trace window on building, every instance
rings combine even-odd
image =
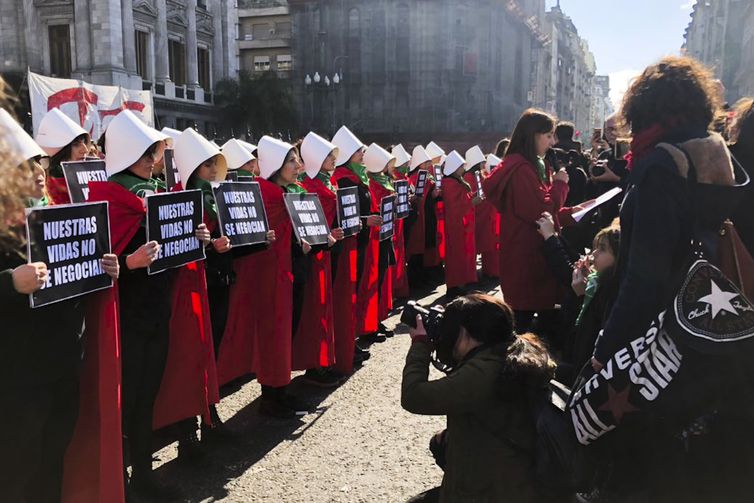
[[[270,64],[270,56],[254,56],[254,72],[260,72],[269,71],[271,67]]]
[[[292,71],[292,55],[279,55],[276,57],[277,69],[279,71]]]
[[[267,23],[258,23],[252,25],[252,31],[253,39],[257,40],[264,39],[270,39],[270,25]]]
[[[185,45],[179,41],[173,40],[169,40],[168,44],[169,60],[169,76],[175,85],[185,85],[186,81],[186,68]]]
[[[69,78],[71,73],[71,56],[70,33],[70,28],[68,24],[62,25],[52,25],[48,27],[50,63],[50,72],[52,77]]]
[[[207,91],[211,89],[210,64],[210,57],[208,48],[197,48],[197,56],[198,78],[200,86]]]
[[[275,25],[275,33],[278,38],[289,38],[291,35],[291,22],[277,22]]]
[[[138,74],[143,80],[151,80],[149,73],[149,62],[148,58],[149,52],[149,33],[143,31],[135,30],[136,69]]]

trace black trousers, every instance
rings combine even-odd
[[[152,425],[154,404],[159,390],[167,359],[169,339],[169,318],[160,313],[152,326],[145,327],[143,323],[139,326],[129,325],[128,318],[123,312],[121,318],[123,433],[126,438],[125,447],[127,447],[134,472],[151,470],[152,444]],[[154,313],[140,313],[140,319]]]
[[[10,503],[58,503],[61,498],[64,456],[73,434],[79,411],[79,384],[78,375],[43,386],[21,390],[3,391],[0,395],[3,405],[3,411],[0,415],[0,489],[0,500]]]
[[[219,350],[226,325],[229,307],[229,286],[222,285],[216,286],[208,287],[208,298],[211,316],[211,320],[214,349],[216,360],[219,356]]]

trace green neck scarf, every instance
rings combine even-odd
[[[396,170],[400,173],[404,175],[408,175],[409,170],[409,166],[407,163],[406,165],[399,167],[396,168]]]
[[[367,185],[369,184],[369,178],[367,174],[366,167],[362,164],[355,163],[349,161],[346,166],[350,170],[359,178],[362,184]]]
[[[545,163],[543,158],[537,157],[537,164],[536,166],[540,180],[541,182],[546,184],[547,182],[547,172]]]
[[[393,185],[392,185],[390,177],[384,173],[373,173],[369,172],[368,177],[375,181],[390,191],[394,191]]]
[[[138,176],[127,170],[125,170],[109,177],[109,181],[116,183],[120,185],[136,195],[143,198],[147,195],[165,191],[166,187],[165,183],[161,180],[154,178],[146,179]]]
[[[334,192],[334,188],[332,184],[330,176],[327,172],[323,171],[319,171],[316,176],[316,180],[317,179],[324,183],[324,184],[329,190]]]
[[[288,193],[299,194],[303,194],[307,192],[305,188],[301,185],[298,183],[292,183],[294,184],[290,184],[285,187],[285,191]]]
[[[217,208],[216,203],[210,182],[202,179],[197,176],[191,176],[187,185],[187,189],[198,189],[202,191],[202,197],[204,210],[208,218],[212,220],[217,220]]]
[[[248,177],[255,178],[255,175],[251,172],[246,170],[240,169],[238,169],[237,172],[239,177]]]
[[[580,312],[575,322],[576,326],[580,326],[585,312],[588,307],[593,299],[597,290],[599,286],[598,273],[594,270],[587,278],[587,283],[584,298]]]

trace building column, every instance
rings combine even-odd
[[[198,78],[197,45],[197,35],[196,16],[197,0],[187,0],[186,7],[188,26],[186,37],[186,51],[187,73],[187,86],[190,88],[199,86]]]
[[[92,36],[90,26],[90,9],[88,0],[74,0],[74,23],[71,28],[74,30],[75,44],[75,52],[73,68],[74,72],[83,74],[91,70],[92,64]],[[44,47],[41,51],[48,50]],[[28,5],[25,1],[23,5]],[[36,7],[30,7],[32,10]]]
[[[220,1],[212,1],[212,15],[213,31],[212,56],[211,60],[212,66],[213,81],[215,82],[227,76],[224,71],[224,59],[227,57],[224,51],[224,39],[223,18],[225,9]]]
[[[157,16],[156,27],[154,35],[155,82],[170,82],[169,71],[168,38],[167,33],[167,11],[166,0],[157,0]]]
[[[136,74],[135,34],[133,11],[133,0],[121,0],[122,24],[123,55],[124,67],[129,74]]]

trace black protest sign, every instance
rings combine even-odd
[[[181,182],[177,167],[174,161],[174,151],[171,149],[165,149],[164,154],[164,173],[167,190],[172,191],[177,184]]]
[[[105,167],[105,162],[101,160],[88,160],[90,161],[64,162],[61,164],[69,195],[72,203],[81,203],[87,201],[89,192],[88,185],[89,181],[107,181],[108,178]]]
[[[238,182],[253,182],[255,181],[255,177],[251,176],[238,176],[237,179]]]
[[[32,309],[38,307],[75,297],[112,286],[112,278],[103,271],[101,260],[103,255],[110,252],[110,235],[107,202],[63,205],[26,209],[26,221],[29,262],[43,262],[47,265],[49,273],[48,281],[37,291],[30,295],[30,302]]]
[[[237,172],[235,171],[228,171],[224,180],[234,182],[239,181],[239,177]]]
[[[289,193],[284,195],[284,201],[292,223],[295,236],[300,243],[302,239],[311,245],[320,245],[328,243],[328,238],[330,231],[322,205],[317,195],[312,193]]]
[[[485,197],[482,185],[481,171],[476,171],[474,174],[476,179],[477,187],[478,187],[477,196],[483,199]]]
[[[424,170],[419,170],[417,177],[417,182],[416,186],[415,191],[416,196],[420,198],[424,196],[425,188],[426,190],[426,184],[428,176],[428,171]]]
[[[381,199],[380,206],[380,215],[382,219],[382,223],[380,230],[379,240],[381,241],[392,238],[394,231],[394,218],[395,212],[396,198],[395,194],[390,196],[387,196]]]
[[[241,246],[265,242],[268,225],[266,214],[258,182],[247,183],[231,182],[226,182],[213,189],[217,208],[218,219],[220,223],[221,233],[229,238],[232,246]]]
[[[434,172],[435,184],[438,189],[440,189],[442,184],[443,173],[442,166],[438,165],[434,165]]]
[[[409,184],[407,180],[399,180],[394,182],[394,186],[397,194],[396,208],[395,215],[396,219],[403,219],[409,216],[410,211],[409,198]]]
[[[148,268],[148,274],[154,274],[172,268],[178,267],[205,258],[205,252],[203,244],[195,236],[196,229],[203,221],[202,190],[188,190],[150,195],[146,197],[147,215],[147,241],[157,241],[161,246],[156,259]]]
[[[358,194],[358,187],[349,187],[336,190],[337,200],[338,221],[339,227],[343,230],[345,238],[356,234],[360,231],[360,210]]]

